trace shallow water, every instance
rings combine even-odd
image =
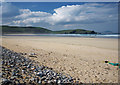
[[[118,34],[6,34],[3,36],[49,36],[53,37],[51,36],[56,37],[82,37],[95,38],[120,38],[120,35]]]

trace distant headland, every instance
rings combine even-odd
[[[81,29],[67,30],[54,31],[41,27],[25,27],[15,26],[11,26],[3,25],[2,28],[2,33],[5,34],[19,33],[33,33],[46,34],[100,34],[100,33],[93,31]]]

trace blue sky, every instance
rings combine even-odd
[[[23,26],[33,26],[42,27],[53,30],[60,30],[75,29],[79,29],[94,30],[98,32],[106,31],[110,30],[109,31],[117,32],[118,30],[118,3],[109,2],[105,3],[104,2],[100,3],[86,2],[82,3],[84,2],[8,2],[10,3],[5,2],[1,5],[3,6],[2,10],[3,20],[2,20],[4,25],[8,25]]]
[[[21,0],[23,1],[19,0],[2,0],[0,1],[13,2],[83,2],[83,0]],[[84,2],[119,2],[119,0],[84,0]]]
[[[85,3],[81,2],[68,2],[70,3],[66,2],[60,2],[62,3],[58,2],[60,3],[56,2],[38,2],[40,3],[36,2],[30,2],[32,3],[24,2],[25,3],[21,2],[17,3],[19,2],[12,2],[13,5],[19,8],[24,9],[31,9],[31,11],[41,11],[45,12],[54,13],[54,10],[52,9],[58,8],[62,6],[73,5],[78,5],[79,4],[80,5]]]

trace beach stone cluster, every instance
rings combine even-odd
[[[49,83],[58,84],[69,83],[73,83],[73,78],[69,75],[67,75],[60,73],[55,72],[53,69],[46,67],[48,66],[41,65],[37,62],[33,61],[35,60],[28,59],[30,58],[23,56],[27,54],[25,53],[26,54],[20,53],[18,53],[5,48],[6,47],[1,47],[2,49],[2,73],[1,71],[0,75],[2,78],[2,84],[5,85],[13,85],[18,84],[16,85],[24,84],[28,85],[32,84],[30,85],[43,84],[48,84],[46,83],[51,84]]]

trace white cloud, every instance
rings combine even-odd
[[[47,16],[47,17],[51,15],[52,14],[44,12],[38,11],[32,11],[28,9],[20,9],[20,11],[21,15],[16,16],[15,18],[23,18],[24,19],[32,17],[38,17],[36,18],[40,17],[44,17],[43,18]]]
[[[61,8],[54,9],[55,12],[51,18],[51,21],[52,19],[54,23],[63,24],[70,23],[70,24],[74,23],[73,24],[77,23],[82,24],[80,23],[84,24],[82,23],[86,24],[91,23],[95,22],[93,23],[108,21],[111,19],[115,18],[116,14],[117,15],[116,11],[114,11],[115,9],[110,6],[107,6],[103,4],[86,4],[82,5],[74,5],[68,6],[70,5],[66,6],[62,6]],[[111,14],[113,14],[114,17],[109,18],[107,17]],[[115,12],[114,14],[112,13]],[[109,7],[111,8],[108,8]]]
[[[45,12],[39,11],[32,11],[29,9],[18,9],[18,8],[13,6],[9,3],[5,3],[3,9],[4,9],[3,13],[5,17],[15,17],[13,18],[9,18],[13,20],[7,21],[7,20],[3,22],[9,22],[9,24],[14,25],[21,25],[26,26],[30,25],[34,26],[53,27],[59,28],[58,26],[65,28],[68,27],[78,26],[84,24],[86,24],[88,26],[89,24],[98,23],[112,22],[117,21],[117,4],[113,4],[95,3],[89,3],[78,5],[70,5],[64,6],[54,9],[54,13],[53,14]]]
[[[68,23],[72,23],[77,22],[88,19],[88,17],[83,15],[81,11],[82,11],[83,6],[81,5],[73,5],[69,6],[70,5],[66,6],[63,6],[59,8],[53,10],[56,12],[52,15],[54,16],[51,16],[52,23],[53,21],[55,25],[56,22],[56,24],[58,23],[61,24],[59,23],[63,24],[66,23],[64,24]]]
[[[26,26],[31,24],[33,26],[37,24],[40,24],[42,26],[44,24],[48,24],[48,20],[47,22],[49,16],[52,16],[52,14],[44,12],[38,11],[32,11],[28,9],[21,9],[19,10],[21,14],[17,16],[15,16],[15,20],[16,19],[18,20],[13,21],[13,24],[18,24],[19,26],[19,24],[23,25],[27,25]]]
[[[18,24],[21,23],[25,24],[34,23],[32,24],[42,22],[47,23],[52,25],[61,24],[89,24],[95,22],[93,23],[98,23],[108,21],[111,19],[115,19],[116,13],[117,12],[113,10],[115,9],[114,8],[110,7],[109,9],[110,5],[98,4],[85,4],[81,5],[70,5],[59,7],[61,8],[54,9],[55,13],[51,14],[46,12],[36,11],[32,11],[29,9],[21,9],[19,10],[21,14],[15,17],[17,19],[21,19],[19,20],[18,21]],[[17,21],[13,21],[16,23]],[[113,12],[116,12],[114,14],[113,13]]]

